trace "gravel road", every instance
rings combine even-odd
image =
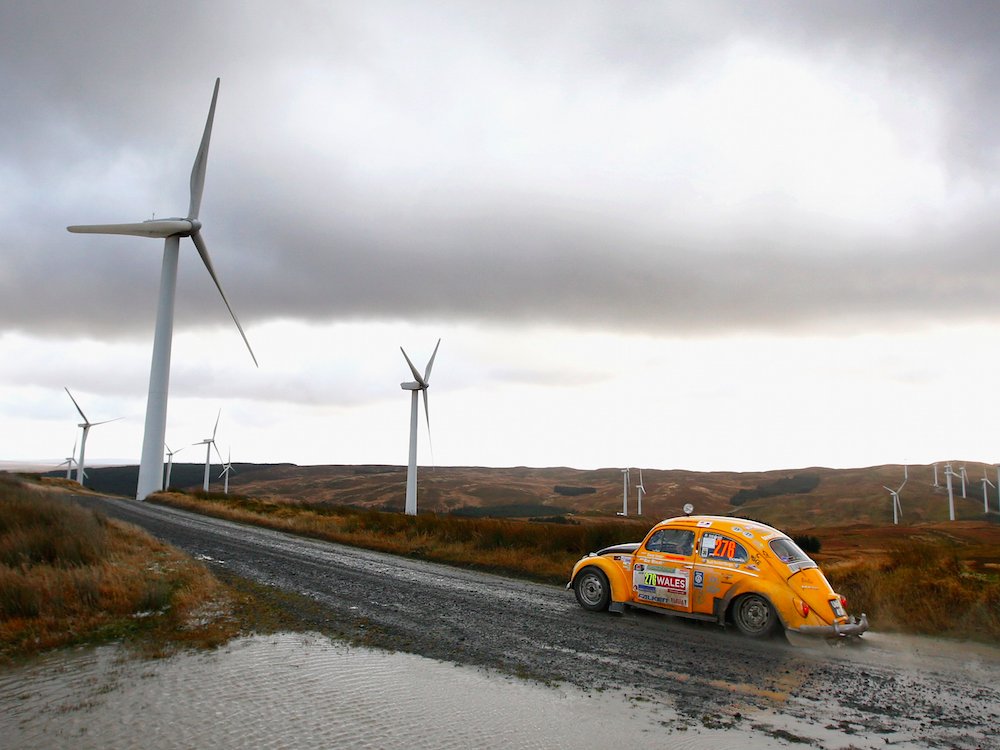
[[[464,664],[484,666],[547,682],[567,682],[593,691],[621,690],[639,707],[667,704],[690,725],[762,731],[780,739],[826,747],[889,747],[1000,748],[1000,651],[988,647],[868,633],[861,645],[835,647],[805,639],[753,642],[717,626],[629,610],[625,615],[593,614],[581,610],[568,590],[302,538],[134,501],[78,495],[76,501],[141,527],[225,573],[306,597],[317,630],[361,638],[369,644]]]

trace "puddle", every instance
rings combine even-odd
[[[412,655],[353,647],[313,634],[292,633],[239,639],[214,652],[187,651],[162,660],[140,660],[116,645],[55,653],[0,673],[0,745],[24,750],[62,748],[142,748],[146,750],[265,747],[325,748],[588,748],[624,746],[667,746],[681,750],[784,748],[803,742],[816,748],[916,747],[901,735],[865,736],[863,727],[825,726],[772,711],[696,720],[677,714],[665,689],[662,701],[621,692],[584,690],[529,682],[471,667],[453,665]]]
[[[608,747],[670,736],[674,747],[696,749],[718,747],[718,731],[689,732],[666,705],[630,702],[626,696],[547,686],[413,656],[352,647],[310,634],[283,634],[240,639],[215,652],[186,652],[161,660],[137,660],[116,645],[54,654],[0,674],[0,733],[4,746],[20,748],[143,748],[147,750],[204,747],[384,748],[398,745],[413,748],[501,748]]]

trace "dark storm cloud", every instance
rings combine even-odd
[[[463,4],[419,10],[405,4],[366,4],[365,10],[258,4],[62,3],[6,3],[0,10],[0,185],[4,191],[0,317],[1,327],[40,334],[149,335],[155,303],[161,244],[146,239],[70,236],[67,223],[130,221],[185,211],[187,178],[215,74],[224,79],[203,215],[207,240],[228,295],[246,325],[271,318],[459,320],[576,326],[680,334],[739,329],[838,328],[997,317],[1000,307],[987,293],[1000,281],[994,262],[998,222],[978,218],[940,230],[850,241],[800,223],[794,233],[748,230],[735,245],[686,229],[639,230],[634,207],[610,208],[597,219],[569,196],[560,202],[554,174],[576,175],[553,155],[538,155],[538,184],[492,186],[491,153],[462,152],[480,129],[505,125],[461,110],[449,86],[487,93],[500,114],[510,105],[501,92],[529,89],[540,76],[584,97],[599,85],[633,97],[662,87],[738,36],[787,47],[803,55],[839,57],[904,76],[942,104],[947,128],[943,148],[964,170],[989,175],[999,152],[994,128],[1000,97],[988,77],[999,61],[996,5],[988,3],[637,4],[514,4],[475,12]],[[177,312],[180,325],[227,323],[225,310],[185,239]],[[423,128],[430,134],[450,127],[465,140],[433,144],[452,160],[429,168],[379,165],[392,143]],[[371,141],[336,145],[356,105],[352,96],[393,99],[386,113],[406,113],[410,120],[371,122]],[[513,121],[503,137],[516,140],[529,117]],[[614,142],[598,142],[594,152],[615,149]],[[455,61],[469,63],[470,84]]]

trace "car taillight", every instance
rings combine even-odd
[[[848,602],[845,596],[841,595],[840,597],[840,601],[842,605],[845,609],[846,610]]]
[[[810,611],[810,605],[804,601],[800,601],[800,610],[803,617],[807,617]]]

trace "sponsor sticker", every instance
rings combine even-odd
[[[712,525],[712,521],[703,520],[697,522],[697,527],[701,527],[705,528],[713,526]]]
[[[648,601],[680,608],[687,608],[689,600],[690,571],[686,569],[649,565],[642,566],[636,565],[633,569],[633,585],[637,598]]]
[[[693,585],[695,588],[702,589],[704,582],[704,572],[700,570],[694,571],[693,580]]]

